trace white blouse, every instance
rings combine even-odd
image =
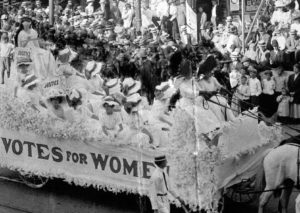
[[[264,94],[273,95],[275,90],[275,81],[271,79],[272,80],[263,79],[262,84],[263,88],[263,92]]]
[[[28,33],[23,30],[19,33],[18,38],[18,46],[23,47],[34,48],[38,47],[39,49],[39,44],[37,38],[38,38],[38,34],[35,30],[31,29],[30,29],[29,33]],[[28,39],[29,41],[25,46],[25,44]]]

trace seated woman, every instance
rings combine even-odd
[[[46,107],[44,103],[42,103],[41,92],[39,85],[39,80],[35,75],[31,74],[31,75],[26,76],[22,83],[21,88],[18,90],[17,97],[23,101],[25,103],[23,104],[28,104],[35,110],[40,113],[45,113],[46,111]]]
[[[102,129],[104,133],[108,138],[110,140],[115,141],[118,136],[123,129],[123,124],[121,113],[114,110],[115,106],[116,107],[120,105],[115,101],[113,97],[109,96],[107,96],[104,100],[103,106],[105,109],[105,113],[101,113],[99,116],[101,121],[102,121]]]
[[[54,89],[49,89],[49,90],[46,94],[46,103],[48,111],[48,113],[56,118],[67,121],[72,122],[75,120],[74,114],[73,114],[71,109],[68,107],[66,99],[66,94],[64,90],[57,88],[52,88]]]
[[[199,134],[205,134],[211,132],[220,127],[220,123],[218,119],[215,115],[212,110],[204,108],[202,99],[199,95],[199,91],[197,91],[197,84],[196,80],[193,76],[193,74],[190,60],[184,59],[180,66],[180,74],[174,81],[174,87],[180,94],[180,98],[176,105],[175,116],[183,120],[179,122],[176,120],[175,131],[181,131],[186,128],[191,127],[190,129],[194,129]],[[186,122],[188,126],[187,126],[182,122]],[[194,132],[190,134],[195,134]]]
[[[137,144],[147,145],[151,144],[155,147],[159,145],[155,143],[153,135],[150,132],[147,127],[147,123],[145,111],[141,110],[143,109],[142,98],[138,93],[134,93],[126,97],[126,102],[124,106],[125,110],[126,111],[128,115],[127,114],[125,122],[127,126],[127,127],[124,138],[125,138],[132,143]]]
[[[220,90],[222,86],[213,75],[213,71],[215,66],[216,66],[216,62],[214,58],[214,56],[210,55],[199,67],[198,72],[198,76],[200,79],[197,83],[197,88],[200,92],[201,93],[199,94],[204,96],[208,103],[208,107],[212,110],[220,122],[227,121],[232,121],[236,118],[235,117],[233,113],[228,104],[227,100],[223,97],[217,94]]]

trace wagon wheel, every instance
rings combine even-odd
[[[137,196],[135,199],[137,204],[138,204],[139,209],[139,213],[146,213],[150,212],[147,210],[149,209],[148,206],[147,197],[143,196]]]
[[[218,213],[225,213],[225,201],[226,199],[223,195],[219,201],[218,206]]]
[[[37,188],[41,188],[48,182],[49,178],[44,177],[40,176],[37,176],[33,174],[27,174],[19,173],[19,176],[22,181],[28,186],[32,188],[39,189]]]
[[[250,203],[256,199],[256,194],[252,193],[250,193],[254,191],[254,184],[255,178],[250,178],[252,179],[246,179],[239,183],[234,185],[226,190],[225,196],[235,203],[245,204]]]

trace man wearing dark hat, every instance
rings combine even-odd
[[[170,213],[170,205],[168,197],[168,193],[169,193],[181,202],[183,201],[180,199],[172,188],[171,183],[170,185],[169,177],[166,171],[167,163],[167,161],[166,156],[158,156],[160,157],[155,157],[155,164],[156,168],[153,173],[150,179],[150,187],[149,191],[151,204],[153,209],[154,213]]]

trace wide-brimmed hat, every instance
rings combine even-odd
[[[59,50],[57,61],[58,61],[58,65],[59,64],[70,62],[69,61],[71,55],[71,53],[70,49],[66,48],[64,49],[60,51]]]
[[[115,79],[111,79],[107,82],[106,83],[105,85],[108,87],[108,91],[109,95],[112,95],[117,93],[121,93],[121,87],[120,80],[116,78]]]
[[[114,106],[118,106],[121,105],[117,102],[115,100],[112,96],[108,96],[104,98],[103,106],[105,107],[106,105],[116,107]]]
[[[77,89],[72,89],[68,94],[69,99],[72,100],[76,100],[77,98],[77,100],[82,98],[82,96],[81,92]]]
[[[38,78],[33,74],[26,76],[23,82],[22,83],[22,87],[26,88],[26,89],[33,85],[35,85],[39,83],[40,82]]]
[[[86,66],[85,70],[91,74],[93,76],[101,72],[103,65],[103,63],[98,63],[94,61],[89,61]]]
[[[32,61],[30,57],[17,57],[17,58],[16,62],[17,66],[24,65],[28,65],[32,64]]]
[[[66,95],[66,93],[63,89],[59,88],[54,88],[50,89],[47,91],[45,97],[46,95],[46,100],[48,100],[52,98],[63,97],[67,96]]]
[[[129,77],[127,79],[126,77],[122,83],[123,87],[128,87],[129,88],[135,85],[135,80],[133,78]]]
[[[131,95],[126,97],[126,102],[129,103],[137,104],[138,103],[142,100],[141,96],[137,93],[135,93]]]
[[[139,81],[135,81],[134,85],[129,88],[128,87],[128,91],[126,95],[129,96],[135,93],[138,93],[141,89],[141,82]]]

